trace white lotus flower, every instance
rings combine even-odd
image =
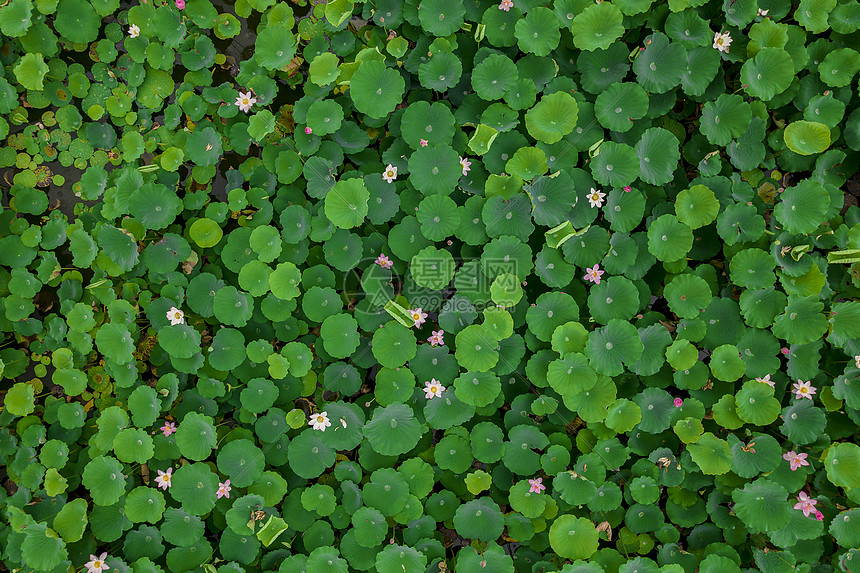
[[[171,325],[184,324],[184,312],[176,307],[171,307],[169,311],[167,311],[166,315],[171,324]]]
[[[606,194],[599,191],[591,187],[590,193],[586,196],[592,208],[600,208],[602,205]]]
[[[239,108],[242,111],[246,113],[250,110],[257,100],[256,98],[252,96],[252,92],[250,91],[244,93],[240,91],[235,103]]]
[[[326,428],[331,426],[331,423],[325,411],[321,412],[310,417],[309,425],[315,430],[325,431]]]
[[[105,561],[108,555],[107,552],[103,552],[100,556],[98,556],[91,554],[90,557],[90,561],[85,564],[88,573],[100,573],[111,568],[106,565]]]
[[[717,32],[714,37],[713,48],[718,50],[722,52],[728,53],[730,45],[732,41],[729,32]]]
[[[390,164],[388,164],[384,172],[382,177],[386,182],[391,183],[397,178],[397,167]]]

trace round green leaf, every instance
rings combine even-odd
[[[126,498],[125,505],[125,513],[129,520],[135,523],[145,522],[152,523],[156,523],[161,520],[163,514],[165,509],[165,503],[164,496],[160,490],[151,487],[139,486],[130,492]]]
[[[610,85],[596,97],[594,112],[601,125],[613,131],[626,132],[632,128],[634,120],[641,119],[647,113],[649,105],[647,92],[635,82],[617,82]]]
[[[829,128],[823,123],[802,120],[790,123],[785,129],[784,134],[784,141],[790,150],[801,155],[811,155],[823,152],[831,145],[831,133]]]
[[[217,475],[211,471],[208,464],[198,462],[184,465],[174,472],[169,490],[172,497],[182,505],[182,510],[194,516],[206,515],[215,505],[219,481]],[[179,523],[191,523],[191,529],[183,535],[192,535],[194,520],[188,518]],[[189,527],[185,525],[179,527]]]
[[[405,81],[396,70],[387,67],[384,62],[377,60],[365,60],[351,77],[349,94],[356,108],[359,112],[377,119],[385,117],[393,111],[397,104],[401,102],[405,88]]]
[[[716,219],[720,209],[720,204],[712,190],[704,185],[694,185],[678,193],[675,202],[675,210],[678,220],[693,229],[699,228],[709,224]]]
[[[554,520],[549,532],[550,545],[557,554],[568,559],[586,559],[592,556],[597,550],[599,543],[598,533],[593,523],[586,518],[569,515],[562,515]]]
[[[482,497],[459,506],[453,518],[453,522],[458,534],[466,538],[489,542],[496,540],[502,533],[504,526],[504,517],[496,504],[489,497]]]
[[[100,456],[87,463],[81,475],[83,485],[88,489],[95,505],[110,506],[117,502],[123,495],[126,483],[122,464],[114,458],[109,456]]]
[[[560,91],[545,96],[533,107],[526,112],[525,118],[527,130],[532,137],[547,144],[555,143],[574,130],[577,120],[578,106],[575,99],[568,93]]]
[[[294,56],[296,48],[295,38],[287,25],[270,23],[258,33],[255,42],[254,56],[261,66],[268,70],[272,70],[285,67]]]
[[[741,69],[741,79],[746,86],[745,91],[752,96],[766,101],[770,100],[787,89],[794,78],[794,66],[790,55],[785,50],[774,47],[765,47],[752,58],[746,60]]]
[[[835,485],[840,487],[851,488],[860,487],[860,447],[852,443],[839,443],[833,445],[826,450],[826,455],[824,463],[828,479]]]
[[[624,34],[623,15],[620,9],[615,4],[607,3],[605,5],[601,4],[590,5],[576,15],[571,23],[574,47],[591,52],[599,49],[606,50],[616,40]]]
[[[375,450],[382,455],[398,455],[408,452],[417,444],[421,436],[421,427],[410,407],[404,404],[394,404],[381,408],[377,408],[371,420],[364,426],[363,433]]]
[[[674,215],[664,214],[657,218],[648,228],[648,251],[661,261],[667,262],[679,260],[689,252],[693,245],[693,233],[689,226],[679,221]]]

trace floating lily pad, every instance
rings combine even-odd
[[[622,11],[614,4],[598,4],[588,6],[574,17],[571,26],[574,44],[577,48],[588,51],[593,51],[599,49],[605,50],[617,39],[621,37],[624,31]]]
[[[615,187],[621,187],[631,185],[640,174],[639,161],[636,151],[631,147],[622,143],[606,142],[599,146],[599,153],[591,163],[591,171],[596,181],[603,185],[611,185]]]
[[[560,141],[562,137],[572,132],[576,125],[578,108],[576,101],[572,96],[564,92],[556,92],[542,98],[539,102],[526,113],[525,122],[530,135],[540,141],[550,144]]]
[[[558,27],[558,20],[553,12],[549,8],[541,7],[535,7],[528,12],[525,18],[517,20],[515,27],[515,34],[519,48],[523,51],[540,56],[546,56],[557,47],[561,37]]]
[[[508,57],[498,54],[492,54],[476,65],[472,73],[472,85],[476,92],[482,99],[490,101],[502,98],[507,90],[513,86],[518,78],[518,72],[516,66]]]
[[[823,152],[831,145],[831,133],[829,128],[823,123],[811,121],[796,121],[789,124],[786,128],[784,134],[784,139],[786,144],[790,150],[801,155],[810,155]]]
[[[405,82],[397,71],[387,67],[383,62],[376,60],[370,60],[362,63],[351,77],[349,94],[357,110],[368,115],[373,118],[383,118],[393,111],[396,105],[401,101],[405,87]]]
[[[742,489],[733,490],[732,497],[735,503],[735,512],[748,527],[755,531],[774,531],[787,525],[790,520],[790,510],[787,501],[787,492],[784,487],[770,480],[760,478],[748,484]]]
[[[412,153],[408,161],[411,182],[420,191],[426,195],[435,194],[449,195],[453,191],[462,174],[462,169],[457,152],[447,145],[434,145],[421,148]]]
[[[635,82],[617,82],[610,85],[598,95],[595,104],[595,115],[602,125],[608,129],[619,132],[626,132],[632,128],[634,120],[643,118],[648,110],[648,96],[645,90]]]
[[[648,229],[648,250],[660,261],[674,261],[683,257],[692,248],[693,242],[692,230],[685,224],[679,221],[674,215],[667,214],[661,216],[654,221]]]
[[[741,78],[747,87],[744,89],[751,95],[766,101],[770,100],[788,88],[793,78],[793,64],[790,55],[783,49],[772,47],[766,47],[759,51],[753,58],[746,60],[741,69]]]
[[[453,519],[454,525],[458,533],[464,537],[488,542],[497,539],[501,534],[504,527],[504,517],[496,504],[489,497],[482,497],[462,505],[458,507]]]
[[[286,25],[274,25],[270,24],[257,34],[255,42],[255,58],[263,68],[270,70],[285,67],[295,54],[296,48],[294,36]]]
[[[377,408],[372,418],[364,427],[363,433],[377,452],[384,455],[397,455],[407,452],[417,444],[421,434],[421,427],[410,407],[404,404],[394,404],[381,408]]]
[[[550,529],[549,536],[551,546],[556,553],[563,557],[571,559],[586,559],[592,556],[597,549],[599,544],[598,533],[593,523],[586,518],[564,515],[554,521]]]
[[[719,213],[720,205],[714,193],[707,187],[703,185],[695,185],[680,192],[676,198],[675,211],[679,220],[693,229],[697,229],[714,221]]]
[[[654,127],[645,131],[635,147],[640,162],[639,176],[641,180],[653,185],[663,185],[672,180],[680,158],[680,154],[677,137],[665,129]]]
[[[369,192],[361,179],[350,179],[337,182],[328,192],[325,197],[325,214],[338,228],[347,229],[360,225],[368,211]]]

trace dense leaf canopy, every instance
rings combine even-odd
[[[11,571],[367,573],[849,573],[860,556],[860,212],[858,208],[860,8],[856,0],[236,0],[10,0],[0,5],[0,170],[0,400],[0,563]]]

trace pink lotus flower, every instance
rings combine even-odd
[[[815,516],[818,521],[822,521],[824,518],[824,517],[823,513],[817,510],[815,510]]]
[[[817,390],[815,387],[811,386],[811,381],[803,382],[802,380],[798,380],[798,382],[793,385],[795,395],[795,399],[799,399],[806,398],[812,400],[812,395],[816,394]]]
[[[412,309],[408,311],[410,315],[414,322],[414,327],[419,327],[425,322],[428,315],[426,312],[423,312],[422,308],[418,307],[419,308]]]
[[[442,386],[440,382],[434,378],[429,381],[425,382],[424,390],[426,399],[431,399],[435,397],[441,397],[442,392],[446,391],[446,387]]]
[[[784,356],[788,356],[790,352],[788,348],[786,347],[784,347],[780,349],[780,351]]]
[[[380,254],[374,262],[385,269],[389,269],[393,266],[393,261],[388,258],[385,254]]]
[[[219,482],[219,486],[216,495],[216,499],[220,499],[221,497],[225,497],[229,499],[230,495],[231,487],[229,478],[224,482]]]
[[[763,383],[764,383],[772,387],[772,388],[775,387],[775,383],[770,379],[771,374],[768,374],[763,377],[758,377],[754,379],[758,382]]]
[[[425,147],[429,144],[428,140],[424,139],[420,139],[420,141],[419,142],[421,147]]]
[[[106,565],[105,561],[108,555],[107,551],[98,556],[91,554],[90,557],[90,561],[85,564],[88,573],[100,573],[105,570],[109,569],[111,568]]]
[[[434,347],[436,346],[440,346],[444,344],[443,336],[445,331],[441,329],[437,331],[432,331],[432,335],[428,338],[428,342]]]
[[[583,278],[584,280],[592,282],[599,285],[601,281],[601,276],[606,272],[599,269],[599,265],[595,264],[592,268],[586,268],[586,273]]]
[[[800,492],[797,497],[798,503],[794,505],[794,509],[803,511],[804,516],[808,517],[811,512],[817,511],[814,506],[817,504],[817,500],[811,498],[804,492]]]
[[[789,451],[783,455],[783,458],[790,463],[790,467],[791,471],[795,471],[801,467],[811,465],[806,460],[809,454],[805,453],[797,453],[793,451]]]
[[[512,0],[501,0],[501,1],[498,7],[501,10],[508,12],[514,5]]]
[[[171,481],[173,468],[171,467],[165,472],[158,470],[158,476],[156,480],[158,487],[166,490],[172,485]]]
[[[467,175],[468,173],[471,169],[470,167],[472,163],[468,158],[460,157],[459,156],[459,160],[462,167],[462,172],[463,176]]]
[[[186,7],[186,3],[185,0],[175,0],[175,4],[177,8],[177,9],[182,10]]]
[[[679,398],[676,397],[673,402],[675,407],[682,407],[683,403],[683,399]]]
[[[537,478],[528,480],[530,486],[529,493],[536,493],[540,494],[542,491],[546,490],[546,486],[542,485],[542,477]]]
[[[308,127],[306,127],[304,131],[305,133],[309,135],[312,134],[312,128]]]
[[[176,432],[176,424],[172,422],[166,421],[162,427],[159,428],[165,437],[169,437],[171,434]]]
[[[624,192],[630,192],[632,190],[631,186],[624,186],[623,188]]]

